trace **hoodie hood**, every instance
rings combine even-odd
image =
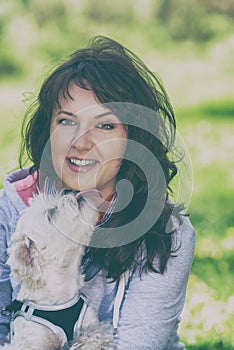
[[[28,200],[33,194],[37,192],[37,186],[38,172],[30,173],[30,169],[29,168],[25,169],[21,169],[14,172],[8,175],[4,181],[4,190],[6,195],[14,208],[20,213],[28,204]]]

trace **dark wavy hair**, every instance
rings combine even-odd
[[[33,162],[32,171],[39,170],[43,153],[50,136],[50,127],[53,110],[57,107],[62,96],[66,98],[72,98],[69,92],[70,83],[74,83],[82,88],[93,90],[99,102],[105,104],[116,113],[123,123],[128,125],[128,139],[142,145],[142,149],[137,156],[137,162],[131,161],[131,157],[124,157],[121,167],[117,176],[117,181],[124,179],[130,181],[134,190],[134,194],[129,204],[123,209],[112,214],[110,220],[105,224],[104,228],[120,227],[133,220],[142,212],[149,196],[154,199],[155,207],[150,209],[156,212],[158,202],[160,197],[162,208],[160,215],[155,215],[155,220],[151,223],[149,228],[138,237],[127,244],[123,244],[119,241],[118,246],[108,248],[100,248],[90,247],[87,251],[84,260],[92,262],[108,271],[108,275],[116,281],[124,271],[140,266],[140,272],[149,271],[163,273],[166,267],[169,257],[173,255],[176,249],[173,243],[173,229],[169,233],[167,228],[172,212],[175,213],[175,207],[168,199],[171,190],[170,183],[178,171],[171,155],[175,139],[176,123],[173,110],[165,89],[157,76],[147,68],[141,60],[132,52],[117,42],[107,37],[98,36],[93,39],[88,47],[76,51],[57,67],[44,82],[40,90],[37,100],[31,106],[26,113],[22,129],[22,142],[19,160],[21,169],[25,155]],[[163,172],[165,180],[165,188],[161,188],[156,169],[149,169],[151,180],[151,187],[147,186],[149,181],[143,170],[149,165],[145,163],[144,149],[146,148],[157,159]],[[147,220],[147,214],[143,220]]]

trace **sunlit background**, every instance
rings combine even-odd
[[[109,36],[119,41],[140,56],[151,69],[158,73],[163,82],[175,108],[179,131],[189,150],[194,172],[194,189],[189,211],[191,219],[197,233],[197,243],[180,333],[187,349],[234,349],[233,325],[234,321],[234,294],[233,290],[234,250],[234,65],[234,0],[119,0],[0,0],[0,153],[0,185],[7,173],[17,168],[18,149],[20,138],[20,126],[25,109],[33,99],[47,73],[72,51],[86,45],[92,36],[99,34]]]

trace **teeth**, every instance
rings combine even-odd
[[[76,165],[81,167],[94,164],[95,163],[97,162],[94,160],[81,160],[72,158],[71,157],[70,162]]]

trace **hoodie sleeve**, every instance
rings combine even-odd
[[[11,230],[10,230],[12,218],[8,203],[8,200],[6,196],[5,191],[1,190],[0,195],[0,310],[10,303],[12,299],[12,289],[10,279],[10,268],[6,264],[7,257],[8,239],[10,235]],[[0,343],[6,338],[9,331],[9,318],[5,316],[0,315]]]
[[[174,257],[169,259],[167,269],[164,274],[152,273],[144,274],[140,279],[139,274],[135,274],[132,278],[126,291],[121,310],[119,323],[117,345],[118,350],[140,350],[144,349],[151,350],[169,350],[184,349],[184,344],[180,343],[177,330],[184,304],[187,284],[194,253],[195,239],[195,233],[188,219],[186,217],[183,223],[177,231],[177,238],[180,237],[181,244]]]

